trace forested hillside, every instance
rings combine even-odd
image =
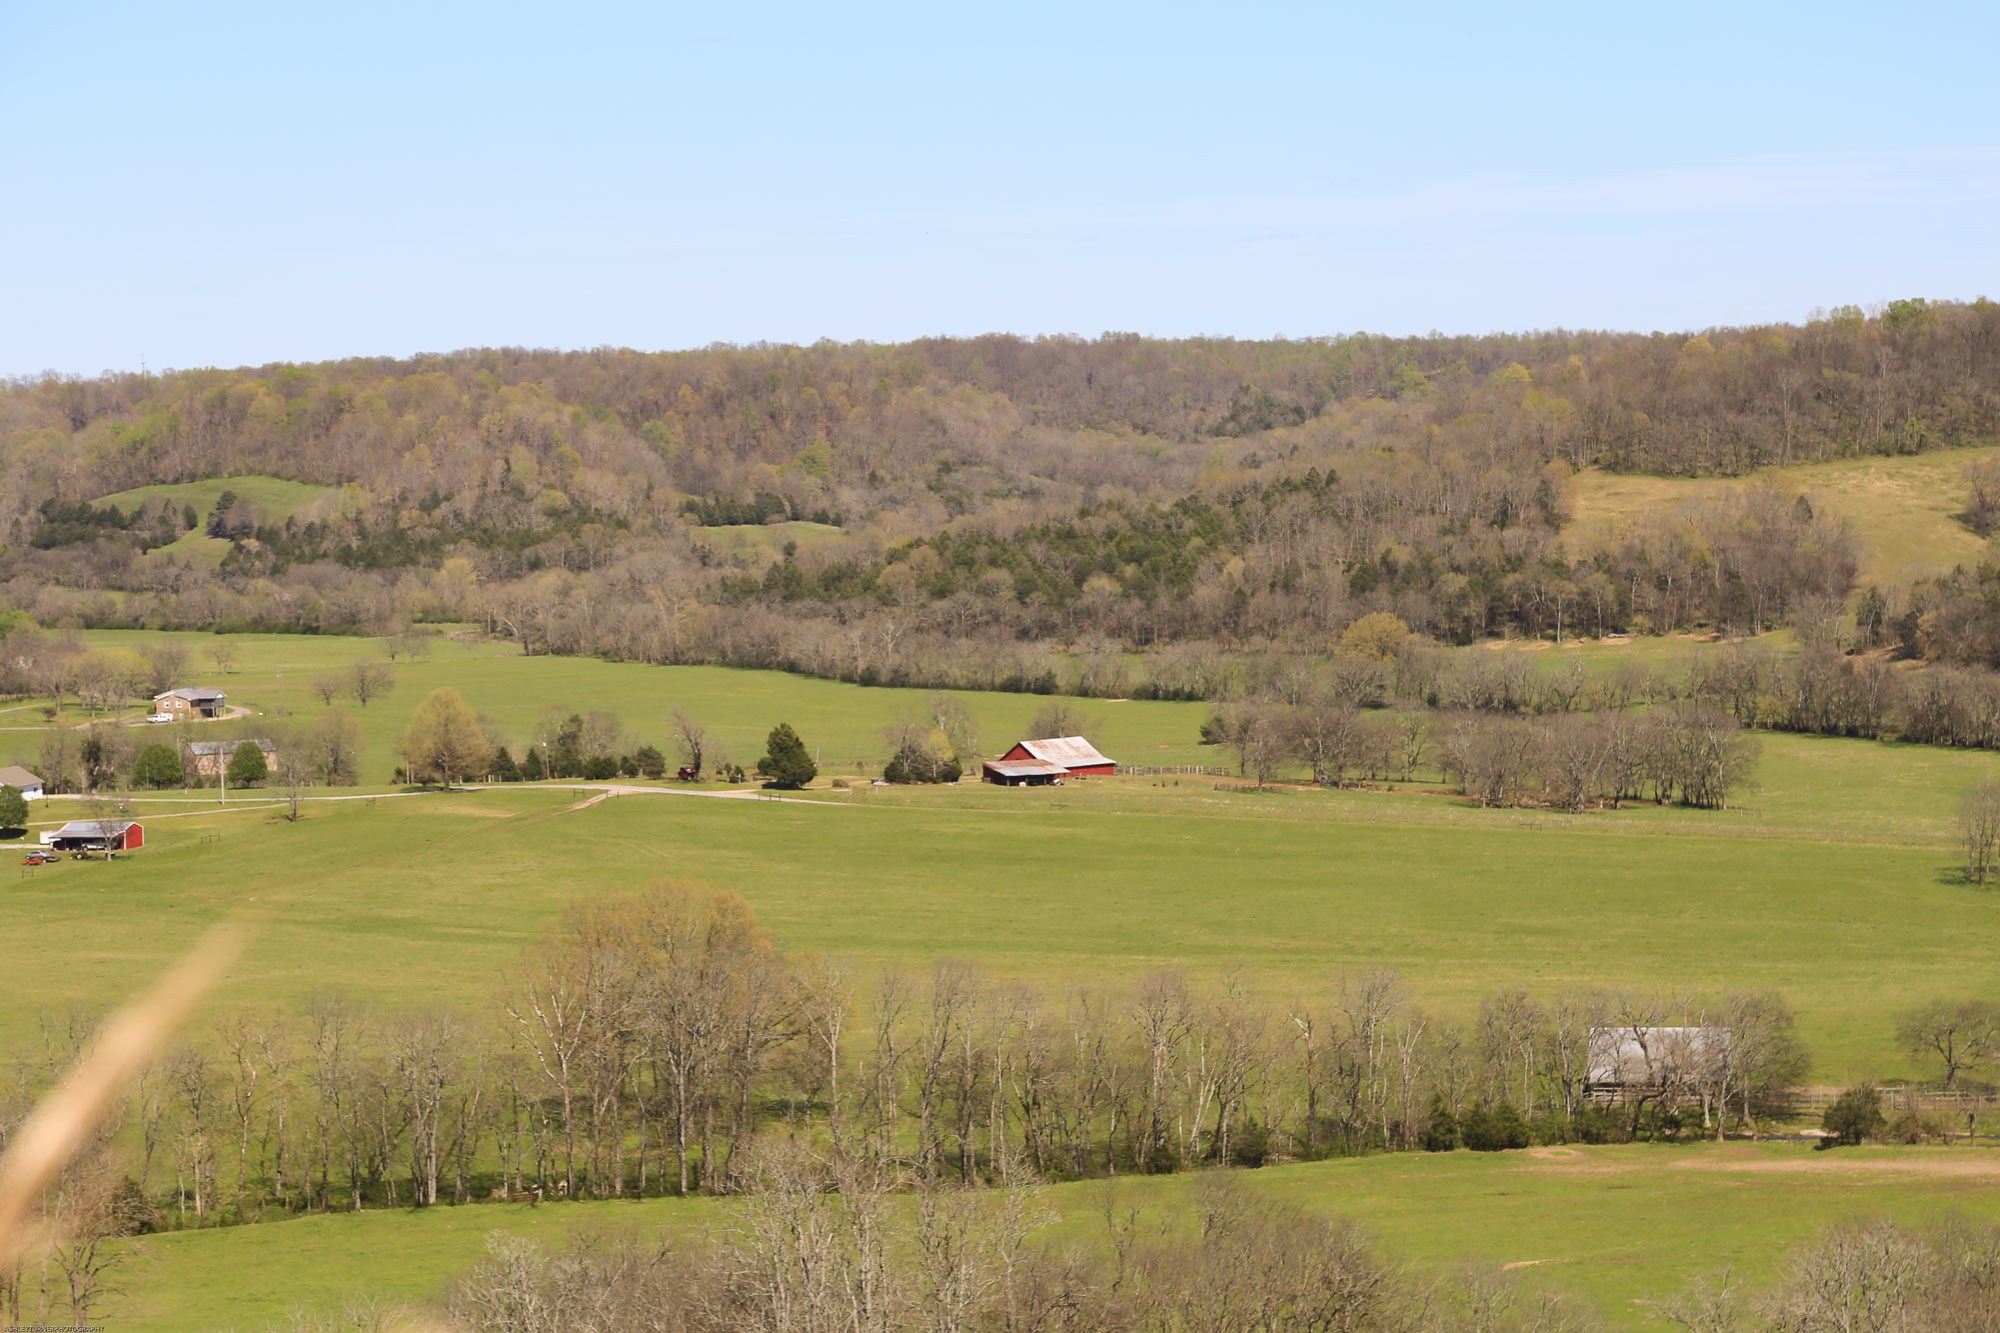
[[[1570,476],[1583,467],[1731,477],[1765,465],[1962,445],[2000,434],[2000,305],[1898,301],[1871,315],[1849,306],[1799,325],[1649,335],[1593,333],[1269,341],[977,337],[905,344],[719,347],[681,353],[474,351],[416,358],[13,382],[0,395],[0,572],[6,603],[45,624],[379,631],[415,621],[481,619],[534,652],[597,652],[656,661],[712,660],[857,677],[956,650],[1013,673],[1005,654],[1086,640],[1098,650],[1185,640],[1324,639],[1366,612],[1387,610],[1437,639],[1714,625],[1757,630],[1852,592],[1857,544],[1839,515],[1770,486],[1749,486],[1588,542],[1563,538]],[[792,520],[839,527],[810,541],[720,542],[706,528]],[[241,478],[199,509],[175,485]]]

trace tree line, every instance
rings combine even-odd
[[[963,1187],[1129,1176],[1374,1153],[1720,1137],[1787,1110],[1786,1094],[1810,1065],[1787,1003],[1772,991],[1498,989],[1461,1014],[1426,1008],[1394,972],[1369,968],[1283,992],[1239,971],[1204,982],[1165,971],[1122,985],[1027,986],[945,960],[919,975],[779,949],[738,896],[674,881],[631,896],[578,902],[504,970],[485,1009],[391,1009],[323,991],[294,1006],[229,1010],[160,1057],[43,1202],[59,1242],[40,1271],[0,1273],[0,1306],[99,1299],[115,1280],[116,1236],[374,1207],[749,1192],[759,1208],[778,1168],[801,1190],[913,1191],[934,1202]],[[1918,1005],[1896,1017],[1897,1044],[1959,1088],[2000,1060],[2000,1004],[1960,996]],[[40,1015],[38,1044],[13,1051],[0,1091],[0,1146],[91,1038],[95,1015],[73,1010]],[[1944,1138],[1949,1128],[1916,1111],[1857,1120],[1835,1107],[1826,1124],[1841,1137]]]
[[[1428,1011],[1393,972],[1368,970],[1271,1000],[1243,973],[1206,984],[1163,972],[1124,987],[1089,984],[1038,991],[948,960],[917,976],[890,969],[864,974],[837,959],[783,953],[735,894],[670,882],[636,896],[577,903],[514,964],[484,1012],[386,1011],[337,994],[314,994],[296,1009],[252,1008],[228,1013],[150,1070],[128,1109],[129,1173],[163,1225],[200,1225],[308,1210],[476,1201],[496,1187],[583,1198],[728,1191],[732,1166],[766,1129],[784,1127],[886,1168],[972,1185],[1017,1164],[1048,1180],[1399,1150],[1708,1135],[1752,1119],[1805,1068],[1788,1007],[1772,993],[1498,991],[1465,1016]],[[1636,1034],[1722,1025],[1733,1033],[1726,1058],[1671,1058],[1658,1038],[1659,1078],[1615,1103],[1587,1096],[1592,1030]],[[41,1050],[17,1054],[12,1104],[18,1111],[87,1039],[88,1014],[44,1015]]]
[[[1095,632],[1132,645],[1329,632],[1381,609],[1442,640],[1706,624],[1753,630],[1784,621],[1796,599],[1845,595],[1854,551],[1836,519],[1761,488],[1624,532],[1563,539],[1568,475],[1588,465],[1732,475],[1758,465],[1965,442],[1991,429],[1994,306],[1901,301],[1873,315],[1841,310],[1799,326],[1649,338],[1609,335],[1301,342],[935,340],[899,347],[721,348],[686,354],[472,352],[437,358],[16,384],[0,393],[0,472],[6,475],[0,597],[46,624],[380,633],[411,622],[478,619],[532,651],[599,653],[642,660],[769,664],[772,634],[806,614],[809,636],[843,640],[838,675],[891,671],[896,653],[869,644],[925,633],[1047,643]],[[136,484],[268,472],[336,488],[287,512],[233,496],[205,518],[169,499],[100,507],[95,498]],[[707,520],[841,517],[846,532],[785,550],[721,545],[697,531]],[[200,531],[229,544],[219,574],[177,539]],[[780,642],[780,655],[819,675],[813,646]]]
[[[743,1220],[718,1239],[693,1241],[576,1236],[566,1247],[496,1234],[486,1258],[454,1282],[439,1314],[463,1333],[556,1333],[583,1311],[607,1331],[869,1333],[949,1329],[964,1333],[1158,1333],[1196,1329],[1225,1333],[1590,1333],[1606,1326],[1591,1306],[1553,1284],[1472,1263],[1445,1272],[1384,1259],[1355,1225],[1247,1194],[1227,1176],[1205,1178],[1186,1202],[1145,1208],[1110,1191],[1082,1246],[1059,1248],[1033,1234],[1057,1217],[1033,1185],[1014,1185],[998,1202],[917,1187],[913,1207],[886,1206],[898,1182],[793,1149],[766,1152],[749,1168]],[[1769,1283],[1753,1288],[1725,1269],[1647,1301],[1667,1325],[1709,1333],[1845,1333],[1856,1330],[1968,1333],[1988,1329],[2000,1284],[2000,1226],[1953,1216],[1914,1225],[1884,1219],[1836,1223],[1787,1256]]]

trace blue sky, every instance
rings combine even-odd
[[[1993,4],[1731,5],[739,6],[80,6],[0,0],[0,118],[7,164],[0,218],[0,374],[246,364],[492,345],[682,347],[722,341],[892,340],[933,333],[1306,334],[1583,327],[1670,329],[1803,317],[1814,305],[2000,293],[2000,113],[1989,73],[2000,17]]]

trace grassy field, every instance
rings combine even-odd
[[[0,1009],[0,1039],[25,1037],[37,1006],[109,1002],[171,958],[206,923],[238,911],[260,924],[260,938],[224,988],[221,1002],[294,1001],[315,988],[338,988],[387,1005],[480,1005],[506,962],[574,896],[629,891],[664,876],[692,877],[741,892],[784,942],[917,969],[946,954],[1052,989],[1082,979],[1116,982],[1169,966],[1211,977],[1240,964],[1276,998],[1320,985],[1337,969],[1384,965],[1403,971],[1422,1004],[1462,1014],[1489,990],[1521,984],[1546,995],[1568,984],[1780,988],[1792,1001],[1826,1080],[1914,1073],[1891,1040],[1894,1010],[1928,995],[1989,992],[2000,953],[2000,899],[1956,883],[1941,796],[1995,757],[1880,746],[1788,740],[1772,744],[1763,807],[1720,815],[1648,808],[1578,817],[1471,809],[1452,797],[1417,792],[1215,791],[1211,781],[1114,779],[1037,791],[973,787],[818,792],[812,805],[641,793],[577,808],[581,792],[516,787],[318,803],[298,826],[269,810],[168,797],[134,802],[148,829],[148,850],[126,862],[57,864],[7,887],[0,920],[25,984]],[[1848,773],[1901,768],[1874,797]]]
[[[1990,458],[2000,449],[1989,447],[1888,458],[1868,457],[1761,471],[1749,480],[1768,476],[1828,502],[1853,524],[1865,544],[1862,582],[1907,580],[1977,559],[1987,544],[1956,519],[1968,492],[1961,471],[1968,462]],[[1587,471],[1576,477],[1574,533],[1584,535],[1607,530],[1741,481],[1722,479],[1683,479]]]
[[[830,770],[874,769],[884,757],[881,731],[899,712],[920,706],[927,691],[864,687],[775,673],[704,667],[663,667],[566,657],[521,657],[510,646],[489,641],[438,639],[428,657],[396,665],[395,691],[362,710],[349,698],[341,704],[362,724],[369,745],[362,762],[364,780],[385,784],[399,761],[395,748],[415,706],[431,689],[446,685],[459,690],[475,710],[497,722],[518,759],[545,710],[614,712],[622,718],[633,748],[650,742],[670,754],[669,717],[682,704],[709,727],[714,761],[727,755],[753,766],[773,725],[789,721]],[[87,637],[93,646],[137,649],[168,638],[188,644],[192,682],[225,689],[231,701],[265,716],[318,717],[324,706],[311,687],[315,677],[344,670],[362,656],[384,661],[387,652],[380,641],[332,636],[226,635],[237,656],[228,675],[217,672],[208,653],[217,635],[95,631]],[[1128,762],[1167,764],[1220,763],[1214,752],[1197,744],[1204,704],[1082,701],[1084,710],[1103,719],[1093,733],[1103,751]],[[997,752],[1018,739],[1045,700],[1034,696],[960,691],[980,723],[983,746]],[[0,714],[0,751],[28,761],[40,739],[28,713]]]
[[[222,492],[229,491],[258,510],[263,520],[281,522],[308,506],[337,494],[337,487],[306,484],[258,474],[182,483],[149,485],[104,496],[92,502],[100,506],[115,505],[126,511],[151,502],[167,500],[176,508],[191,506],[204,524]],[[208,536],[199,525],[160,550],[195,556],[211,566],[219,565],[231,546],[227,539]]]
[[[754,554],[776,555],[787,542],[795,542],[802,549],[816,542],[845,535],[845,530],[837,526],[805,521],[786,521],[774,524],[748,525],[697,526],[691,529],[692,534],[721,554],[738,557]]]
[[[1521,1276],[1575,1291],[1622,1328],[1645,1324],[1651,1300],[1677,1292],[1690,1278],[1728,1271],[1753,1286],[1772,1279],[1787,1250],[1838,1219],[1885,1215],[1913,1221],[1945,1210],[2000,1219],[2000,1152],[1966,1149],[1866,1149],[1821,1154],[1792,1144],[1555,1148],[1492,1154],[1401,1155],[1276,1167],[1236,1177],[1250,1195],[1358,1221],[1390,1261],[1450,1269],[1466,1259],[1534,1268]],[[276,1224],[159,1236],[137,1242],[127,1275],[128,1299],[106,1321],[171,1333],[263,1329],[296,1308],[329,1309],[364,1291],[410,1300],[436,1299],[451,1278],[477,1263],[493,1230],[532,1235],[556,1246],[578,1225],[693,1235],[728,1227],[730,1204],[711,1201],[650,1200],[643,1202],[484,1206],[316,1217]],[[1059,1219],[1042,1234],[1050,1244],[1101,1244],[1105,1185],[1091,1181],[1046,1190]],[[1161,1219],[1184,1209],[1196,1180],[1181,1175],[1122,1182],[1118,1197]]]
[[[428,689],[449,683],[519,740],[546,706],[619,711],[637,742],[665,743],[667,713],[683,703],[742,761],[754,759],[771,724],[792,721],[835,776],[881,758],[880,726],[921,696],[769,673],[517,657],[488,642],[443,640],[365,713],[372,789],[314,801],[295,826],[254,795],[135,798],[149,844],[134,858],[19,871],[0,894],[11,986],[0,1006],[0,1048],[32,1037],[38,1008],[113,1004],[176,957],[209,922],[236,915],[257,932],[213,1004],[291,1005],[324,988],[395,1009],[437,1003],[482,1012],[517,951],[577,896],[627,892],[672,875],[740,891],[783,943],[916,970],[951,955],[1053,994],[1074,983],[1118,985],[1164,967],[1210,980],[1239,965],[1272,1000],[1318,991],[1342,968],[1396,967],[1420,1004],[1446,1019],[1465,1018],[1485,992],[1519,985],[1546,997],[1566,985],[1778,989],[1793,1003],[1821,1082],[1919,1074],[1892,1039],[1896,1010],[1931,995],[1992,994],[2000,966],[2000,898],[1957,883],[1951,821],[1958,792],[2000,772],[2000,755],[1781,735],[1764,736],[1758,787],[1727,813],[1641,807],[1577,816],[1479,809],[1424,784],[1386,791],[1220,790],[1213,778],[1111,779],[1047,789],[816,787],[799,804],[665,792],[615,796],[528,785],[407,796],[382,788],[407,715]],[[1361,1220],[1392,1255],[1418,1261],[1535,1262],[1616,1312],[1728,1263],[1750,1278],[1826,1220],[1860,1211],[1910,1214],[1941,1204],[1994,1213],[2000,1153],[1826,1153],[1734,1145],[1376,1159],[1277,1168],[1246,1177],[1255,1189]],[[722,1222],[718,1205],[657,1202],[334,1217],[145,1240],[127,1319],[145,1328],[259,1327],[291,1307],[366,1289],[424,1297],[477,1258],[495,1224],[556,1233],[577,1217],[696,1227]],[[231,674],[201,673],[262,714],[318,712],[306,682],[384,647],[366,640],[238,636]],[[1100,746],[1128,763],[1227,762],[1194,742],[1203,705],[1086,701]],[[971,694],[990,751],[1019,736],[1043,699]],[[1634,657],[1668,665],[1698,644],[1644,639],[1572,649],[1598,665]],[[1097,1185],[1056,1189],[1065,1217],[1055,1238],[1089,1238]],[[155,635],[105,633],[92,644],[141,647]],[[1187,1184],[1164,1179],[1132,1187],[1165,1200]],[[200,661],[212,636],[184,635]]]

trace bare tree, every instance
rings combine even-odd
[[[297,823],[305,793],[318,776],[318,758],[314,748],[302,733],[278,737],[278,747],[272,776],[273,784],[284,801],[287,821]]]
[[[706,728],[689,714],[684,707],[676,706],[672,712],[673,737],[684,767],[691,770],[694,777],[699,778],[703,770],[706,744]]]
[[[1958,826],[1965,854],[1966,876],[1971,883],[1983,886],[2000,865],[2000,782],[1989,781],[1968,792],[1961,801],[1958,820]]]
[[[218,671],[225,675],[229,674],[237,657],[237,648],[235,643],[226,636],[218,635],[209,647],[209,655],[216,665]]]
[[[1029,725],[1029,739],[1038,739],[1086,735],[1101,724],[1101,717],[1088,712],[1074,699],[1058,697],[1049,700],[1038,709]]]
[[[1933,1056],[1944,1064],[1944,1087],[1951,1088],[1959,1074],[1977,1066],[2000,1046],[2000,1005],[1983,999],[1939,1000],[1916,1006],[1899,1017],[1896,1034],[1906,1050],[1919,1058]]]
[[[348,675],[348,685],[360,706],[365,709],[371,700],[386,695],[393,687],[395,680],[394,670],[387,666],[366,657],[353,662]]]
[[[339,673],[322,673],[314,677],[311,683],[311,690],[321,698],[324,706],[331,707],[334,701],[349,689],[349,677]]]
[[[147,652],[152,674],[151,685],[154,697],[182,684],[189,653],[184,644],[173,640],[162,640],[151,646]]]

